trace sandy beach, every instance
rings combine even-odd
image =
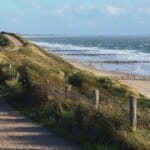
[[[66,60],[75,67],[81,70],[83,70],[91,73],[97,76],[102,76],[109,77],[113,79],[118,80],[123,84],[124,84],[132,88],[138,92],[142,94],[148,98],[150,98],[150,77],[146,76],[142,76],[136,75],[125,73],[118,72],[112,71],[114,72],[104,71],[97,69],[90,65],[85,64],[78,61]]]

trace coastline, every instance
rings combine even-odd
[[[97,76],[102,76],[111,78],[111,79],[119,81],[122,84],[127,86],[133,90],[137,93],[139,93],[143,95],[148,98],[150,98],[150,76],[145,76],[133,74],[120,72],[118,71],[108,71],[97,69],[94,66],[86,64],[82,62],[65,58],[64,58],[59,55],[52,52],[52,50],[45,50],[47,49],[39,45],[41,47],[46,51],[55,55],[62,58],[63,59],[70,64],[76,68],[81,70],[86,71],[93,74]]]
[[[76,68],[80,69],[81,70],[89,72],[97,76],[103,76],[108,77],[115,80],[118,80],[120,83],[132,88],[133,89],[139,93],[140,93],[148,98],[150,98],[150,76],[145,76],[135,75],[127,73],[118,72],[114,71],[105,71],[97,69],[93,66],[88,65],[80,62],[78,61],[74,61],[65,59],[65,61],[66,61],[72,65]]]

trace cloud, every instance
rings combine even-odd
[[[38,10],[44,10],[45,9],[44,5],[40,2],[36,0],[31,0],[33,1],[29,1],[30,5],[34,8]]]
[[[150,7],[144,8],[140,7],[142,8],[138,8],[137,11],[142,14],[146,14],[150,15]]]
[[[56,8],[55,8],[51,10],[51,15],[56,16],[61,16],[72,8],[71,7],[69,4],[67,4],[60,7]]]
[[[123,8],[117,6],[109,5],[107,6],[106,6],[104,11],[111,15],[122,15],[127,14],[127,10]]]
[[[32,8],[40,11],[45,9],[45,7],[43,3],[42,3],[38,0],[26,0],[22,1],[25,2],[23,3],[29,6],[32,7]]]
[[[55,16],[63,16],[64,14],[68,14],[72,13],[70,14],[81,15],[86,15],[93,14],[97,14],[97,11],[99,14],[99,8],[94,5],[87,5],[89,6],[85,5],[87,6],[81,5],[76,5],[78,6],[70,4],[65,4],[65,5],[55,8],[54,7],[52,11],[51,9],[51,14]]]

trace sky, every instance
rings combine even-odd
[[[0,31],[6,31],[18,33],[37,34],[50,34],[73,35],[134,35],[150,35],[150,0],[0,0]]]

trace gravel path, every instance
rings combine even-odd
[[[18,50],[22,45],[22,43],[14,37],[10,35],[6,34],[3,35],[10,40],[14,45],[14,48],[9,51],[18,51]]]
[[[62,139],[55,137],[48,131],[43,127],[34,123],[28,119],[24,116],[18,113],[20,112],[16,111],[10,106],[6,103],[2,96],[0,96],[0,150],[28,150],[32,149],[37,150],[75,150],[79,149],[73,146],[67,143]]]

